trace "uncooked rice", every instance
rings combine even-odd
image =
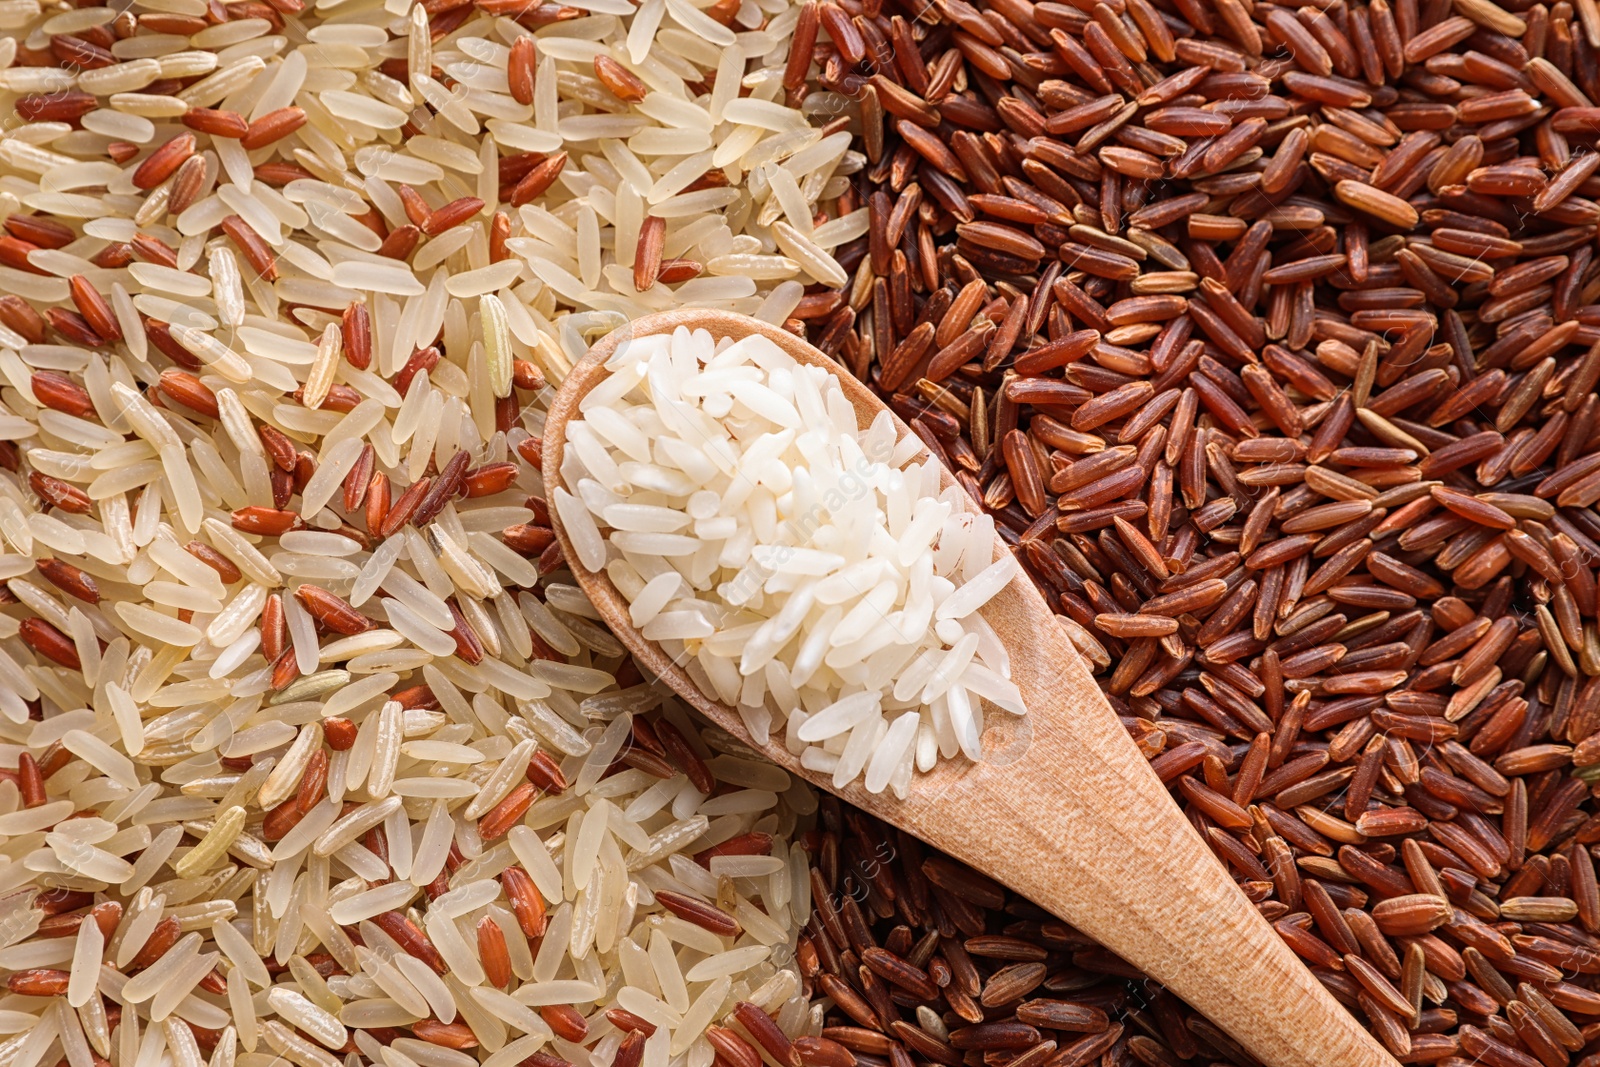
[[[680,326],[670,333],[629,338],[606,361],[607,376],[579,402],[579,415],[566,423],[560,487],[552,488],[552,504],[584,568],[604,572],[629,603],[631,623],[685,669],[706,696],[735,709],[758,744],[775,735],[810,770],[831,776],[835,788],[864,777],[867,791],[906,797],[914,772],[931,770],[941,757],[981,760],[984,703],[1015,715],[1025,712],[1003,644],[979,611],[1019,572],[1011,552],[996,557],[993,519],[972,514],[962,486],[941,487],[939,462],[885,410],[863,428],[837,377],[821,366],[803,366],[759,333],[738,340]]]
[[[792,1066],[789,1038],[820,1032],[822,1016],[794,961],[797,931],[811,913],[803,832],[817,803],[810,789],[698,721],[634,667],[564,570],[537,477],[545,395],[598,335],[651,310],[704,305],[786,321],[808,285],[842,277],[831,252],[865,223],[826,217],[862,160],[823,97],[786,96],[782,75],[799,9],[787,0],[557,4],[235,3],[150,0],[78,11],[19,0],[0,5],[0,106],[17,117],[0,136],[0,764],[0,1062],[10,1067],[269,1067],[380,1063],[388,1067],[710,1067],[715,1056]]]

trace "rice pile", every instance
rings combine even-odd
[[[140,0],[124,10],[7,0],[0,11],[0,107],[17,117],[0,135],[0,787],[0,1060],[11,1067],[382,1063],[389,1067],[662,1067],[796,1063],[789,1039],[820,1027],[792,960],[797,928],[810,913],[806,861],[789,839],[816,804],[806,787],[698,725],[641,678],[563,569],[537,477],[544,383],[559,380],[592,338],[647,310],[701,304],[787,320],[809,282],[840,280],[829,250],[865,230],[844,188],[856,155],[785,67],[797,10],[784,1],[553,4]]]
[[[789,1063],[789,1040],[818,1024],[793,962],[797,917],[810,914],[806,854],[784,840],[815,799],[781,770],[738,754],[727,738],[702,738],[682,710],[645,685],[619,686],[611,638],[582,625],[579,654],[538,661],[511,713],[478,673],[443,660],[424,669],[428,689],[371,698],[394,674],[373,674],[327,700],[352,716],[322,719],[303,682],[271,695],[261,671],[197,697],[192,681],[165,686],[151,698],[156,709],[205,702],[152,718],[132,761],[94,732],[116,712],[72,711],[16,732],[27,741],[60,736],[37,765],[24,749],[22,772],[0,790],[10,894],[0,906],[8,1031],[0,1056],[10,1066],[168,1063],[183,1067],[288,1061],[303,1067],[335,1067],[345,1053],[389,1067],[559,1067],[563,1064],[706,1065],[725,1047],[756,1060],[758,1048]],[[193,756],[205,725],[237,714],[261,736],[280,723],[294,739],[279,758]],[[127,700],[120,668],[97,687],[113,706]]]
[[[914,772],[931,770],[941,756],[982,759],[983,701],[1012,714],[1026,713],[1001,640],[979,612],[1019,571],[1010,551],[995,559],[994,520],[969,512],[967,492],[957,483],[942,488],[940,465],[914,433],[901,435],[887,409],[863,429],[837,378],[824,367],[802,365],[759,333],[738,340],[680,326],[672,333],[628,339],[605,364],[610,374],[579,401],[580,416],[567,422],[561,477],[550,499],[585,569],[605,572],[630,605],[630,622],[686,669],[704,694],[737,709],[754,740],[763,745],[774,731],[807,769],[830,775],[836,788],[863,777],[866,790],[905,796]]]

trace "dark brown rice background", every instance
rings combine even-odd
[[[1600,841],[1600,681],[1596,564],[1600,559],[1600,284],[1595,261],[1600,20],[1595,4],[1412,0],[1281,5],[1241,0],[941,0],[930,5],[850,0],[806,5],[788,83],[798,94],[811,58],[823,85],[856,112],[869,165],[838,209],[869,208],[870,236],[841,251],[851,289],[809,294],[790,323],[878,389],[990,511],[1097,670],[1103,689],[1194,825],[1288,944],[1402,1062],[1534,1067],[1600,1063],[1600,905],[1591,846]],[[983,1067],[1253,1062],[1209,1024],[1070,928],[854,811],[828,807],[815,846],[820,910],[802,952],[812,978],[840,1002],[838,1040],[865,1062]]]

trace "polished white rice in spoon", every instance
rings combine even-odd
[[[1010,715],[1026,713],[1004,647],[980,611],[1014,576],[1019,566],[1008,551],[995,560],[993,519],[971,511],[961,487],[940,488],[938,463],[885,411],[863,429],[837,378],[822,368],[800,365],[764,336],[734,340],[680,327],[674,333],[630,339],[606,363],[611,375],[585,396],[571,421],[554,505],[584,567],[606,573],[629,604],[633,625],[681,664],[707,696],[737,709],[755,741],[775,736],[809,769],[830,775],[837,788],[864,776],[867,790],[905,796],[912,776],[946,758],[981,759],[985,703]]]

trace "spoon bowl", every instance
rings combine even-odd
[[[1063,918],[1157,980],[1214,1021],[1269,1067],[1396,1067],[1395,1062],[1288,949],[1238,887],[1175,804],[1096,685],[1066,631],[1024,571],[981,610],[1005,646],[1029,715],[1020,718],[992,711],[986,718],[983,761],[944,760],[912,779],[907,799],[867,792],[858,780],[840,790],[827,774],[806,770],[778,737],[761,744],[750,737],[737,711],[703,694],[687,673],[631,624],[627,602],[604,572],[585,569],[553,508],[552,521],[569,567],[603,619],[642,665],[713,722],[776,764],[954,856]],[[837,376],[863,427],[886,408],[880,399],[812,345],[768,323],[728,312],[688,309],[645,316],[601,339],[567,375],[547,415],[541,469],[547,488],[560,484],[566,427],[584,395],[609,375],[604,363],[630,338],[703,328],[717,338],[762,334],[799,363],[820,366]],[[956,484],[947,469],[940,468],[943,487]],[[913,434],[896,416],[898,434]]]

